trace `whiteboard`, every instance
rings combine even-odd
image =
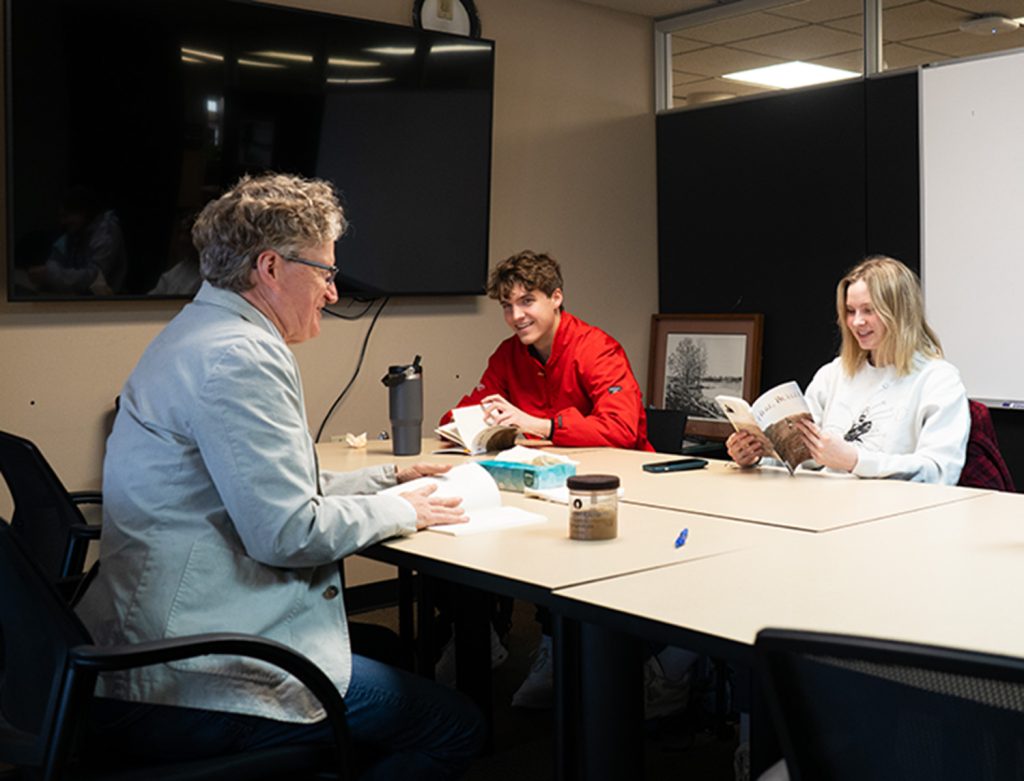
[[[1014,53],[923,68],[921,75],[922,279],[928,318],[940,337],[948,359],[959,368],[969,396],[1000,405],[1024,408],[1024,155],[1024,50]]]

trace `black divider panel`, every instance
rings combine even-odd
[[[662,115],[657,120],[659,222],[659,305],[661,313],[763,312],[766,317],[761,389],[793,378],[805,387],[818,367],[834,356],[838,345],[834,293],[838,278],[868,252],[904,253],[903,260],[917,268],[919,248],[916,73],[898,77],[838,85]]]

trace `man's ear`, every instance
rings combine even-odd
[[[253,272],[254,276],[254,281],[261,281],[265,284],[277,285],[279,281],[280,277],[282,262],[281,256],[274,250],[267,249],[261,252],[257,257]]]
[[[550,298],[555,306],[561,309],[563,302],[563,294],[561,288],[556,288],[550,296]]]

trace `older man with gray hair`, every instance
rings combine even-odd
[[[297,361],[288,346],[318,335],[322,307],[336,301],[334,243],[346,227],[343,213],[331,185],[284,174],[244,178],[200,213],[192,231],[205,281],[197,295],[148,346],[124,387],[104,463],[104,518],[99,573],[77,610],[99,644],[114,644],[217,631],[245,632],[280,641],[314,660],[346,697],[348,727],[355,742],[372,747],[375,758],[366,778],[451,778],[460,774],[482,747],[484,727],[479,711],[458,693],[351,652],[337,561],[370,544],[432,525],[466,520],[458,500],[438,499],[425,489],[394,496],[374,496],[379,489],[444,469],[422,463],[403,470],[390,465],[348,473],[319,472],[307,424]],[[148,760],[189,758],[290,742],[331,741],[320,705],[301,684],[275,667],[239,657],[211,656],[102,676],[93,713],[94,740],[109,740],[112,750],[137,752]]]

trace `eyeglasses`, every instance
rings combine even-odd
[[[287,261],[301,264],[326,271],[325,281],[329,285],[333,283],[340,269],[335,265],[330,265],[298,257],[291,257],[284,255],[280,256]]]

